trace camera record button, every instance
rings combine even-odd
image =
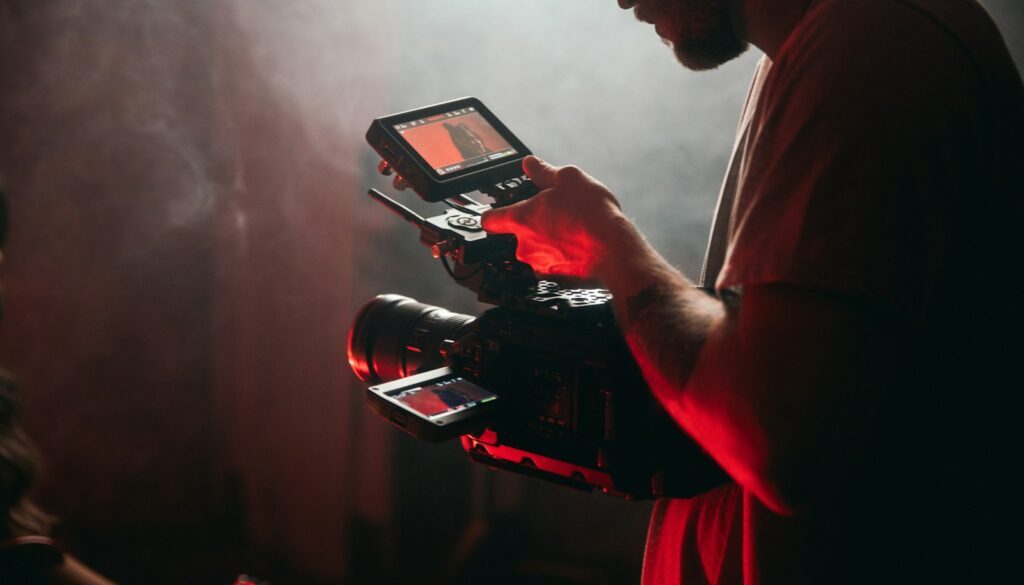
[[[452,216],[454,217],[449,217],[447,221],[450,226],[460,229],[472,231],[481,231],[482,228],[478,219],[470,216]]]

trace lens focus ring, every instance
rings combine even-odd
[[[378,296],[360,310],[348,335],[348,356],[351,367],[358,377],[366,382],[374,384],[404,377],[420,371],[440,366],[444,362],[440,352],[441,344],[447,339],[455,339],[463,327],[475,320],[471,316],[453,313],[442,308],[417,302],[413,299],[399,295],[390,294]]]

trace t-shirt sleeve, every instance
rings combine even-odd
[[[779,52],[751,125],[751,143],[743,160],[725,264],[716,284],[719,289],[770,283],[784,283],[876,300],[918,318],[926,307],[949,243],[951,198],[964,188],[963,170],[972,154],[962,145],[977,144],[972,140],[976,75],[970,59],[953,37],[920,13],[892,1],[886,18],[878,19],[878,11],[859,11],[855,7],[809,15]]]

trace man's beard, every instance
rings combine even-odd
[[[728,0],[653,0],[651,17],[661,24],[666,42],[670,44],[679,62],[688,68],[697,71],[712,69],[741,55],[748,47],[748,43],[740,38],[731,14]]]

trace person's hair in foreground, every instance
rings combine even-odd
[[[113,585],[110,581],[97,574],[70,555],[65,554],[49,536],[56,520],[36,506],[30,497],[39,469],[39,454],[27,433],[20,424],[22,401],[18,386],[10,374],[0,366],[0,585]],[[7,200],[0,182],[0,251],[6,239],[8,220]],[[0,294],[0,322],[3,314],[2,294]]]
[[[0,511],[2,518],[0,525],[0,542],[19,536],[48,534],[53,524],[52,518],[43,512],[29,499],[28,494],[35,481],[38,468],[38,453],[18,419],[21,408],[21,399],[17,385],[7,371],[0,367]]]

